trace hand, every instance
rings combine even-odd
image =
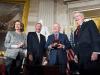
[[[24,42],[20,42],[20,45],[23,46],[24,44]]]
[[[46,60],[47,58],[48,57],[43,57],[43,60]]]
[[[76,54],[74,57],[74,60],[77,64],[78,62],[78,58]]]
[[[42,65],[47,65],[48,61],[47,62],[47,57],[43,57]]]
[[[43,57],[42,61],[43,59],[43,62],[47,61],[47,57]]]
[[[95,52],[93,52],[91,56],[91,61],[94,61],[98,59],[98,54]]]
[[[29,56],[30,57],[28,57],[30,61],[33,61],[33,57],[30,53]]]
[[[64,45],[62,44],[58,44],[58,47],[56,48],[64,48]]]
[[[19,48],[23,46],[25,44],[22,42],[18,43],[17,42],[18,48]]]
[[[52,45],[49,45],[48,49],[49,47],[50,49],[54,47],[54,44],[50,44]]]

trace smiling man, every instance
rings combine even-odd
[[[71,48],[70,42],[69,41],[67,35],[60,33],[60,25],[56,23],[53,25],[53,34],[49,35],[47,40],[46,47],[46,48],[50,50],[50,52],[48,58],[48,62],[49,60],[48,64],[51,65],[57,65],[59,68],[60,75],[66,75],[66,72],[65,74],[66,71],[65,72],[66,69],[67,58],[66,55],[67,57],[66,53],[67,55],[66,50],[67,50]]]
[[[98,59],[98,56],[96,52],[99,52],[99,48],[97,44],[97,40],[99,35],[99,32],[96,26],[96,25],[93,20],[90,20],[85,22],[84,20],[85,18],[84,19],[84,14],[80,12],[76,11],[78,12],[74,12],[74,15],[73,15],[77,25],[77,28],[74,33],[75,50],[76,54],[77,54],[79,59],[80,73],[82,75],[87,75],[85,74],[92,75],[96,74],[95,70],[97,69],[95,68],[94,70],[94,68],[96,64],[96,60]]]

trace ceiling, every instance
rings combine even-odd
[[[79,0],[64,0],[64,2],[70,2],[77,1],[81,1]]]
[[[93,1],[91,0],[62,0],[65,2],[70,2],[81,1]]]
[[[93,18],[98,17],[100,17],[100,9],[95,9],[91,10],[83,11],[83,12],[85,16],[86,17],[92,18],[91,17]],[[91,0],[62,0],[66,3],[68,2],[72,2],[83,1],[93,1]]]

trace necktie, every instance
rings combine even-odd
[[[81,25],[77,26],[76,33],[76,35],[79,35],[80,30],[80,26]]]
[[[55,41],[56,40],[58,39],[58,34],[54,34]]]

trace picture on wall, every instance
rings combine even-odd
[[[4,46],[4,42],[6,34],[8,30],[8,26],[9,28],[11,26],[13,21],[16,20],[22,20],[23,11],[24,5],[25,4],[19,3],[0,3],[0,50],[5,50]]]

